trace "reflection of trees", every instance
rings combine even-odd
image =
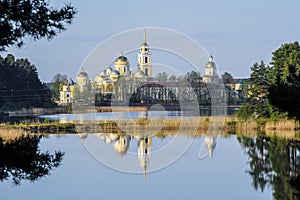
[[[5,141],[0,136],[0,180],[2,181],[6,180],[11,177],[13,181],[16,185],[20,184],[20,181],[23,180],[35,181],[44,176],[48,175],[51,170],[55,167],[59,166],[62,160],[64,153],[58,151],[53,154],[47,152],[41,153],[39,147],[39,143],[42,136],[26,136],[22,135],[22,136],[13,140]]]
[[[259,136],[253,138],[243,137],[237,137],[241,145],[245,150],[246,153],[249,157],[249,165],[250,169],[247,171],[253,180],[253,186],[256,190],[259,189],[264,190],[266,186],[272,186],[273,190],[273,197],[276,199],[300,199],[300,178],[299,174],[300,170],[300,142],[292,140],[279,140],[275,138],[270,138]]]

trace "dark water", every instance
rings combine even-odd
[[[155,170],[157,163],[156,156],[164,158],[163,151],[169,149],[168,156],[174,156],[174,149],[170,148],[176,136],[156,137],[145,138],[130,136],[119,136],[111,134],[95,134],[89,135],[81,134],[79,135],[50,135],[46,137],[27,136],[17,139],[11,139],[7,142],[2,141],[0,146],[0,173],[1,177],[0,190],[0,199],[123,199],[242,199],[299,199],[299,181],[300,147],[299,142],[291,140],[281,140],[262,137],[249,137],[235,136],[221,137],[203,136],[195,138],[182,134],[177,139],[193,142],[185,152],[174,162],[159,170]],[[137,173],[124,173],[112,168],[120,168],[126,166]],[[108,158],[119,160],[112,167],[107,166]],[[103,157],[99,149],[105,150],[107,157]],[[17,150],[15,146],[21,146],[23,151]],[[2,140],[6,137],[1,135]],[[146,174],[142,172],[146,169]]]

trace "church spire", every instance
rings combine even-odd
[[[213,57],[211,53],[210,52],[209,62],[213,62]]]
[[[146,167],[144,167],[144,181],[146,181]]]
[[[146,30],[144,28],[144,43],[146,43]]]

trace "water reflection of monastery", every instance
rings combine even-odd
[[[130,142],[134,140],[137,142],[138,152],[138,158],[140,166],[142,169],[144,173],[144,178],[146,178],[146,174],[147,168],[149,165],[150,158],[151,154],[152,144],[152,137],[131,136],[129,135],[122,135],[110,133],[100,133],[96,134],[101,140],[108,144],[114,145],[114,149],[117,154],[121,157],[125,156],[129,150],[130,148]],[[87,138],[89,134],[79,134],[79,137],[83,140]]]
[[[127,135],[121,135],[114,133],[97,133],[96,135],[103,141],[108,144],[112,145],[114,148],[115,153],[119,155],[121,159],[122,158],[125,157],[129,150],[133,142],[136,142],[137,148],[137,154],[139,162],[140,168],[143,170],[144,174],[144,179],[146,179],[146,175],[147,169],[150,164],[150,158],[152,150],[152,137],[147,137]],[[204,140],[205,148],[204,150],[205,156],[209,155],[210,158],[212,158],[214,149],[215,149],[217,136],[205,136]],[[79,137],[83,140],[87,138],[89,134],[79,134]]]
[[[217,137],[215,136],[205,136],[205,143],[206,149],[208,152],[209,157],[212,158],[214,149],[215,149],[216,145],[216,141]]]

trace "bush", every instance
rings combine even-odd
[[[254,113],[254,109],[253,105],[247,104],[243,104],[241,108],[240,108],[236,114],[236,117],[240,120],[246,120],[250,119],[253,115]]]

